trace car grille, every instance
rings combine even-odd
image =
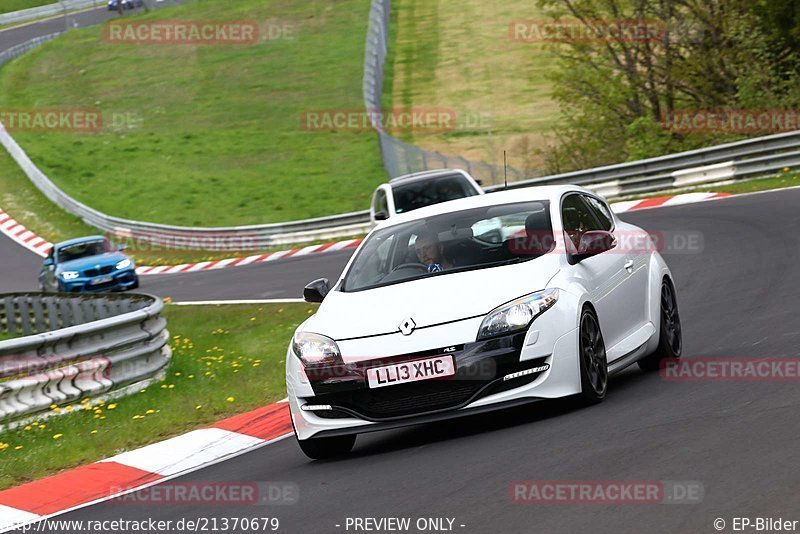
[[[101,275],[105,275],[109,274],[114,270],[114,266],[103,266],[105,267],[88,269],[83,272],[86,277],[93,277]]]
[[[546,363],[547,357],[541,357],[511,366],[503,366],[495,379],[485,380],[453,379],[429,380],[374,389],[360,389],[344,392],[324,394],[316,397],[312,403],[329,404],[333,405],[333,410],[320,410],[313,412],[322,418],[333,419],[353,417],[352,413],[371,419],[377,420],[421,414],[441,410],[458,408],[471,401],[474,397],[478,398],[516,388],[531,383],[543,373],[539,372],[504,381],[499,378],[508,373],[541,366]]]
[[[362,389],[335,395],[335,406],[349,409],[368,418],[380,419],[403,416],[456,407],[466,402],[483,387],[484,382],[471,380],[429,380],[374,389]],[[322,395],[317,401],[324,402]]]

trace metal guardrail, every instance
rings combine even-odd
[[[684,185],[679,182],[675,184],[669,182],[674,173],[690,169],[700,172],[706,167],[726,162],[733,162],[740,171],[729,178],[751,176],[754,162],[752,158],[763,158],[761,168],[766,172],[787,167],[795,167],[800,163],[793,150],[800,149],[800,130],[756,138],[653,158],[591,169],[566,173],[510,183],[507,189],[514,189],[538,185],[571,184],[606,188],[610,198],[648,192],[669,187]],[[487,191],[501,190],[503,186],[486,187]]]
[[[102,6],[107,3],[102,0],[63,0],[59,2],[18,11],[0,14],[0,26],[21,23],[64,14],[76,10]]]
[[[14,419],[46,410],[51,406],[74,402],[87,397],[118,391],[128,385],[156,378],[163,372],[171,358],[166,320],[160,316],[164,303],[157,297],[138,294],[114,295],[14,293],[0,296],[0,333],[24,336],[0,341],[0,420]]]
[[[402,141],[386,132],[379,122],[382,108],[382,99],[386,58],[388,53],[391,0],[372,0],[370,9],[365,51],[364,75],[362,85],[363,98],[366,110],[370,111],[371,122],[378,136],[383,164],[390,178],[425,170],[448,168],[459,168],[465,170],[477,179],[487,184],[493,184],[503,180],[504,169],[483,161],[475,162],[459,156],[448,156],[436,151],[429,151]],[[526,177],[522,171],[509,166],[507,172],[510,180],[518,180]]]
[[[18,57],[31,50],[36,48],[49,41],[61,35],[61,32],[57,32],[48,35],[37,37],[25,42],[0,52],[0,66]]]

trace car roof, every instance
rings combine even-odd
[[[437,170],[432,170],[422,171],[393,178],[389,182],[390,186],[395,186],[445,176],[456,174],[462,176],[467,173],[460,169],[439,169]]]
[[[550,186],[535,186],[495,192],[452,200],[416,209],[412,211],[398,215],[380,223],[376,228],[384,228],[403,223],[447,213],[488,206],[540,200],[548,201],[552,204],[557,204],[563,195],[570,192],[584,193],[596,196],[593,192],[579,186],[571,185],[554,185]]]
[[[99,235],[94,235],[96,236],[91,236],[76,238],[58,243],[53,248],[60,248],[68,246],[80,244],[86,242],[101,240],[105,239],[105,236]]]

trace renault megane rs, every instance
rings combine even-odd
[[[303,294],[308,302],[322,302],[317,312],[297,328],[287,352],[286,377],[292,421],[301,449],[312,459],[347,453],[360,433],[440,420],[541,400],[575,395],[587,404],[601,402],[606,395],[608,376],[636,362],[645,370],[657,369],[662,359],[681,356],[681,328],[672,274],[645,231],[620,220],[601,197],[576,186],[550,186],[480,195],[423,208],[393,217],[377,226],[361,244],[332,288],[325,278],[308,284]]]

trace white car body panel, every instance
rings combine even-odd
[[[563,238],[560,201],[569,192],[598,196],[576,186],[549,186],[488,194],[429,206],[382,221],[372,232],[406,222],[475,207],[538,200],[549,200],[557,249],[528,262],[430,277],[354,292],[343,292],[338,290],[355,257],[363,247],[362,243],[317,312],[298,328],[298,332],[311,332],[335,339],[345,363],[403,355],[475,342],[483,318],[494,309],[521,296],[545,289],[559,289],[559,296],[555,305],[537,317],[529,327],[519,357],[520,362],[544,357],[550,367],[529,384],[479,398],[454,412],[508,401],[554,398],[580,393],[581,385],[578,351],[578,329],[581,310],[586,303],[595,309],[605,342],[609,369],[613,372],[656,350],[660,332],[660,289],[665,277],[672,278],[669,269],[657,251],[641,252],[608,251],[571,266],[564,251],[573,245]],[[313,402],[314,391],[304,373],[302,364],[290,347],[286,355],[287,386],[293,421],[299,440],[309,439],[322,432],[352,429],[359,432],[379,423],[352,417],[337,419],[324,418],[299,408],[307,402]],[[643,231],[614,217],[614,233]],[[418,326],[410,336],[399,332],[400,323],[410,316]]]

